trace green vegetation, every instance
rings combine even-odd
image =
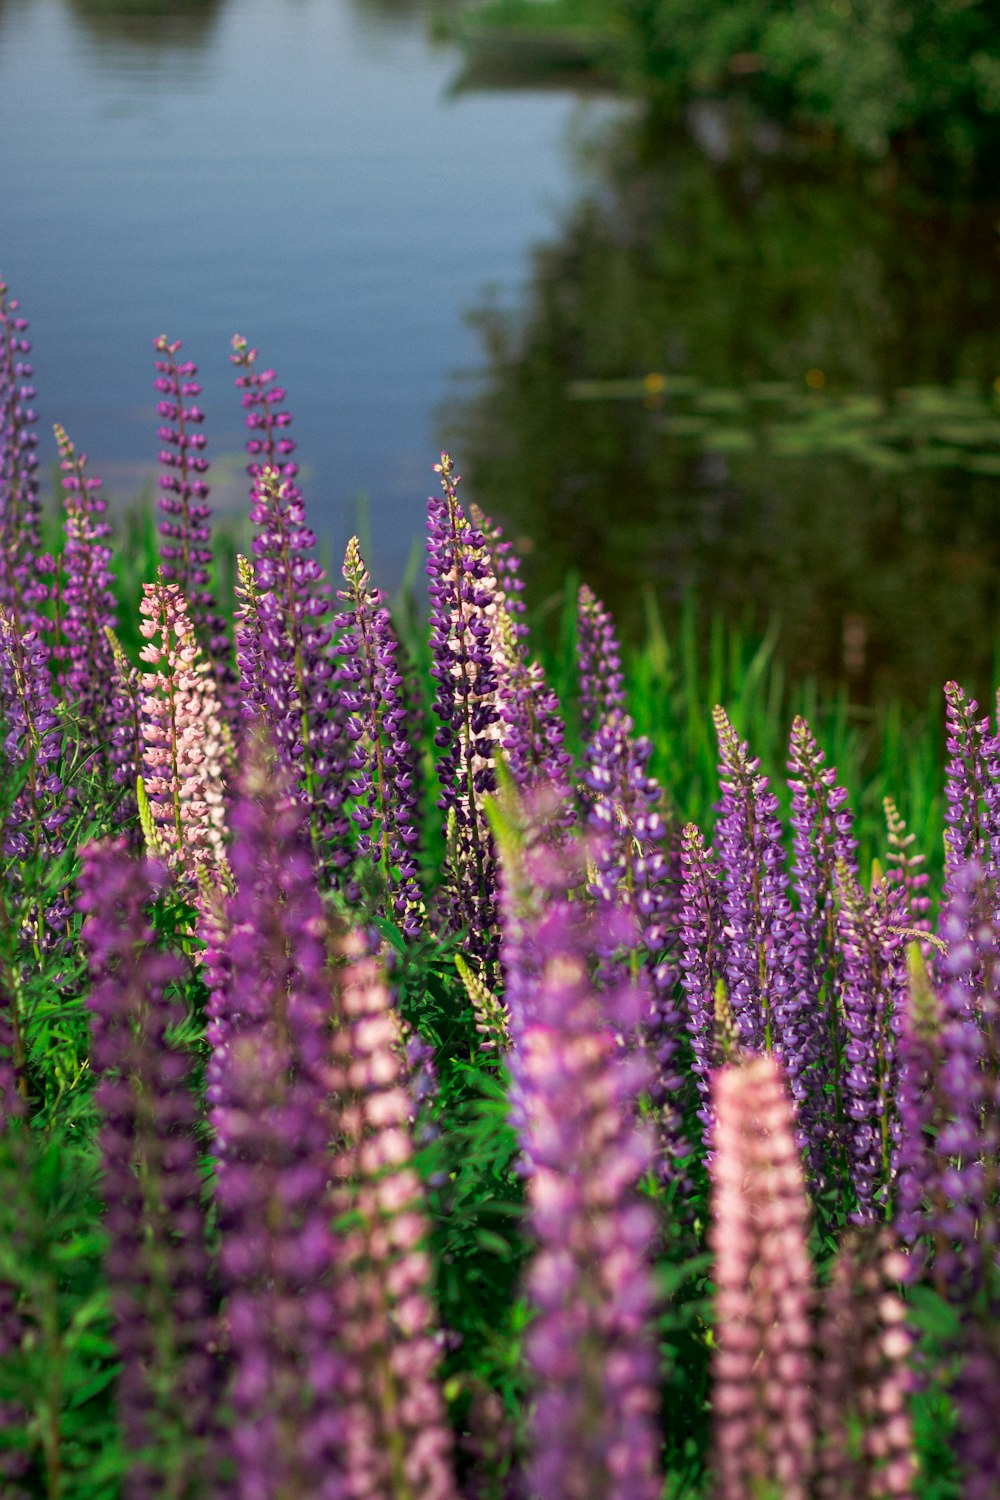
[[[556,0],[495,0],[464,15],[458,33],[473,49],[497,47],[497,37],[536,38],[543,54],[549,37],[585,41],[594,65],[668,110],[691,97],[717,97],[738,90],[776,117],[810,129],[833,132],[864,157],[883,158],[894,145],[917,138],[950,160],[984,159],[1000,133],[1000,18],[986,0],[768,0]]]

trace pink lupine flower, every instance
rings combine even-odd
[[[225,777],[229,760],[229,746],[215,682],[197,644],[187,606],[176,585],[160,583],[144,585],[140,630],[146,642],[139,655],[150,669],[142,674],[140,689],[143,748],[142,785],[148,799],[157,850],[171,868],[196,882],[201,871],[225,874]]]
[[[715,1077],[714,1222],[711,1239],[716,1258],[716,1345],[714,1359],[715,1458],[719,1500],[743,1500],[773,1491],[785,1500],[807,1500],[812,1463],[813,1431],[811,1416],[812,1358],[812,1274],[807,1248],[809,1211],[803,1175],[796,1147],[790,1102],[777,1061],[765,1054],[722,1069]]]
[[[343,1377],[346,1489],[352,1500],[387,1500],[408,1495],[425,1500],[451,1500],[456,1495],[451,1454],[451,1438],[437,1381],[438,1351],[431,1286],[431,1267],[425,1247],[429,1230],[414,1164],[410,1122],[412,1103],[406,1085],[399,1022],[380,961],[362,934],[353,930],[340,938],[339,1005],[341,1025],[334,1037],[334,1088],[338,1099],[341,1149],[334,1166],[335,1203],[342,1209],[344,1226],[338,1248],[338,1289],[342,1300],[340,1326],[346,1356]]]

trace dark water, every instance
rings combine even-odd
[[[492,282],[510,301],[523,275],[527,247],[557,224],[557,209],[572,198],[572,136],[611,106],[546,92],[451,94],[462,63],[455,49],[431,46],[426,7],[403,0],[215,0],[155,16],[113,14],[68,0],[0,0],[0,267],[31,321],[46,457],[55,458],[50,423],[61,421],[118,496],[134,495],[155,467],[152,338],[164,331],[201,365],[217,503],[236,503],[242,494],[241,419],[227,359],[231,334],[242,331],[278,370],[288,389],[314,520],[327,537],[342,544],[354,523],[358,492],[368,493],[376,564],[384,580],[398,579],[422,518],[436,454],[435,416],[454,370],[477,362],[479,349],[462,313]]]
[[[394,584],[419,533],[439,442],[453,445],[470,492],[523,538],[538,594],[560,585],[567,565],[577,567],[636,626],[647,585],[669,604],[693,588],[707,608],[782,619],[782,647],[793,670],[847,678],[859,699],[891,688],[918,700],[953,674],[981,691],[992,681],[1000,621],[1000,202],[965,202],[961,183],[921,187],[888,167],[860,170],[712,104],[654,138],[631,108],[564,89],[454,88],[463,60],[431,41],[425,0],[212,0],[149,18],[94,9],[99,0],[0,0],[0,267],[31,316],[43,423],[60,420],[121,497],[133,496],[154,470],[151,339],[164,330],[203,367],[217,502],[242,501],[242,427],[227,360],[230,334],[245,332],[287,384],[313,518],[334,547],[352,530],[365,492],[377,575]]]
[[[693,588],[706,607],[782,620],[782,648],[792,668],[848,679],[857,698],[892,689],[919,701],[952,674],[984,691],[994,679],[1000,558],[1000,203],[970,204],[894,177],[891,166],[866,174],[795,147],[770,126],[742,125],[722,110],[705,110],[655,142],[633,125],[613,128],[591,158],[587,183],[565,225],[536,252],[517,316],[480,304],[479,320],[491,373],[452,429],[483,507],[505,514],[528,542],[537,588],[555,588],[568,561],[602,589],[624,619],[638,619],[647,581],[666,602]]]

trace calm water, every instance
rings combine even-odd
[[[509,300],[523,277],[526,248],[553,227],[572,194],[572,138],[610,106],[543,92],[450,94],[461,61],[452,48],[431,46],[424,6],[391,0],[220,0],[191,13],[155,18],[108,16],[62,0],[0,0],[0,268],[31,319],[45,452],[52,458],[51,422],[61,421],[117,495],[133,495],[155,467],[151,340],[161,331],[178,338],[202,369],[217,503],[238,503],[242,427],[227,359],[230,335],[244,332],[287,384],[314,521],[332,541],[343,540],[354,524],[358,492],[368,495],[376,561],[384,579],[397,578],[421,523],[437,442],[435,416],[456,370],[480,363],[478,342],[462,316],[490,284]]]

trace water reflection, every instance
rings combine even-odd
[[[591,152],[591,183],[555,240],[538,250],[522,308],[513,315],[487,303],[473,315],[488,355],[488,376],[448,434],[462,455],[469,490],[531,541],[531,569],[540,587],[555,586],[567,562],[582,570],[632,623],[638,619],[644,579],[672,600],[690,588],[730,612],[780,613],[786,651],[794,668],[850,677],[859,696],[892,687],[918,699],[952,673],[984,685],[992,675],[1000,545],[1000,420],[993,384],[999,368],[998,205],[933,201],[903,182],[799,159],[781,137],[723,116],[707,124],[652,143],[635,125],[618,131]]]
[[[85,29],[95,46],[112,45],[118,50],[123,47],[137,53],[153,53],[163,49],[195,53],[210,43],[226,0],[69,0],[69,9]]]

